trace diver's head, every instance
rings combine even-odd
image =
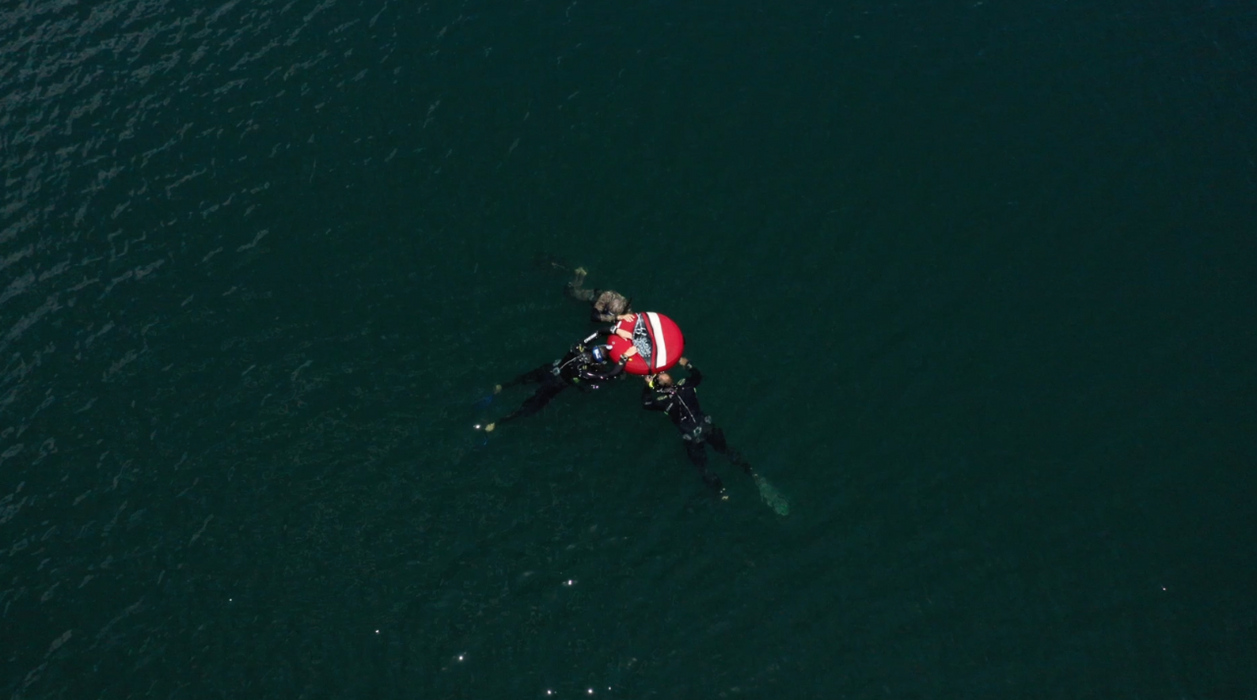
[[[656,388],[665,388],[672,387],[674,384],[673,378],[666,372],[661,372],[656,374],[651,381],[652,386]]]
[[[606,345],[596,345],[590,351],[594,361],[601,363],[605,363],[609,361],[609,353],[610,347]]]
[[[615,291],[608,290],[601,293],[594,302],[594,310],[601,314],[607,314],[618,315],[628,313],[630,309],[630,302],[627,298]]]

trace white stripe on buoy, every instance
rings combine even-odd
[[[663,330],[660,324],[658,314],[654,312],[647,312],[646,315],[650,325],[655,346],[652,361],[653,365],[652,369],[657,369],[661,366],[665,366],[668,360],[667,347]]]

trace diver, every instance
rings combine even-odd
[[[579,301],[589,303],[591,307],[590,318],[593,323],[611,323],[619,316],[632,313],[631,306],[631,299],[613,290],[587,289],[584,285],[588,272],[584,267],[571,268],[566,262],[545,254],[537,254],[532,261],[538,266],[572,273],[573,277],[565,286],[566,295]]]
[[[567,294],[571,297],[591,304],[591,321],[598,323],[611,323],[621,316],[633,313],[631,309],[631,299],[613,290],[606,290],[588,289],[583,286],[587,275],[587,269],[578,266],[573,273],[573,279],[567,283],[566,288]]]
[[[689,459],[696,467],[702,480],[724,500],[729,498],[719,477],[708,469],[705,445],[709,445],[717,452],[724,455],[734,464],[741,467],[748,475],[755,476],[752,468],[737,451],[729,448],[722,429],[714,425],[711,418],[704,413],[699,404],[696,390],[702,379],[702,373],[683,356],[677,363],[688,370],[688,376],[676,382],[666,371],[646,378],[647,384],[642,393],[643,409],[664,411],[681,433]]]
[[[610,361],[610,346],[605,344],[590,344],[594,339],[607,332],[600,329],[576,344],[561,358],[524,373],[505,383],[495,386],[494,394],[500,393],[503,389],[523,384],[540,384],[535,392],[516,410],[492,423],[476,427],[490,433],[499,424],[537,413],[566,388],[574,386],[586,392],[596,390],[621,374],[630,358],[638,352],[636,348],[630,348],[614,363]],[[623,337],[624,331],[617,331]]]

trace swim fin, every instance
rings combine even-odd
[[[754,473],[753,478],[763,501],[779,515],[784,516],[788,515],[790,511],[790,505],[786,497],[782,494],[763,477],[759,473]]]

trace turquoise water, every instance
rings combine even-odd
[[[1257,16],[1242,5],[935,4],[482,2],[230,2],[219,5],[110,0],[8,5],[0,10],[0,692],[12,698],[94,697],[503,698],[1250,698],[1257,680],[1253,339]],[[486,436],[471,427],[511,410],[522,391],[482,404],[496,383],[558,356],[589,329],[584,308],[561,295],[566,273],[545,261],[589,268],[591,284],[616,288],[677,320],[704,375],[703,406],[790,506],[784,518],[763,501],[753,482],[713,455],[732,497],[722,504],[706,493],[666,419],[638,409],[632,382],[589,396],[567,392],[539,414]]]

